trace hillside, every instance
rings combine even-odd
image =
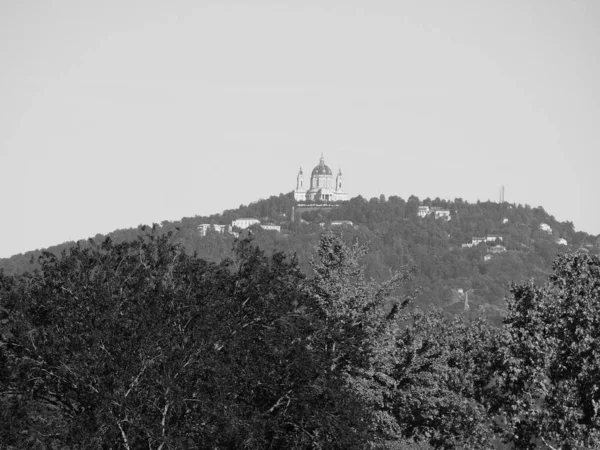
[[[572,222],[559,222],[541,207],[532,208],[528,205],[488,202],[470,203],[461,199],[448,200],[411,197],[407,200],[396,196],[367,199],[358,196],[330,210],[296,211],[296,221],[291,220],[294,208],[298,206],[291,194],[281,194],[211,216],[198,216],[174,222],[164,221],[159,225],[117,230],[108,235],[116,243],[132,240],[141,234],[170,234],[170,239],[182,245],[188,254],[195,254],[209,261],[218,261],[231,256],[235,235],[208,230],[204,237],[197,231],[200,224],[229,224],[238,218],[252,218],[281,226],[281,232],[263,230],[257,226],[250,227],[255,241],[267,253],[278,251],[296,254],[302,270],[310,274],[310,260],[316,256],[315,249],[321,232],[335,221],[351,221],[334,227],[341,229],[346,240],[368,244],[370,251],[366,258],[366,275],[379,282],[405,266],[414,268],[414,279],[406,287],[407,291],[420,286],[421,293],[416,304],[422,308],[437,306],[451,313],[474,315],[483,306],[494,323],[498,323],[510,281],[519,282],[532,278],[538,284],[545,279],[557,254],[568,250],[598,254],[600,239],[583,232],[575,232]],[[43,253],[38,250],[0,260],[0,268],[7,275],[23,273],[37,267],[36,259]],[[450,211],[450,220],[436,219],[434,213],[419,217],[418,210],[421,205]],[[75,243],[69,242],[46,249],[51,253],[58,254]],[[473,237],[488,238],[488,242],[465,247],[473,242]],[[96,235],[93,240],[99,243],[108,236]]]

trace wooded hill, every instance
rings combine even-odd
[[[315,257],[319,236],[334,221],[351,221],[353,226],[341,226],[346,242],[358,241],[371,249],[365,259],[367,277],[380,282],[395,271],[409,267],[414,269],[414,279],[404,287],[407,291],[419,287],[421,292],[415,304],[424,309],[435,305],[450,313],[474,316],[482,306],[492,322],[498,325],[510,281],[521,282],[531,278],[537,283],[543,282],[551,271],[552,261],[560,252],[571,251],[599,254],[599,239],[584,232],[575,232],[572,222],[559,222],[541,207],[533,208],[528,205],[488,202],[470,203],[462,200],[422,199],[412,196],[405,200],[396,196],[367,199],[358,196],[328,211],[322,210],[296,212],[296,220],[292,221],[292,210],[299,205],[290,193],[272,197],[210,216],[198,216],[173,222],[165,221],[150,228],[156,236],[169,234],[171,242],[180,243],[188,255],[196,254],[202,259],[217,262],[231,256],[235,237],[227,232],[222,234],[209,230],[206,236],[200,236],[197,226],[204,223],[226,225],[239,218],[254,218],[281,226],[281,233],[263,230],[258,225],[250,228],[255,243],[269,254],[274,252],[295,253],[302,271],[311,275],[310,259]],[[0,260],[0,268],[7,274],[19,274],[37,267],[36,259],[43,252],[34,251]],[[109,234],[113,242],[119,243],[133,240],[149,231],[141,227],[117,230]],[[417,210],[420,205],[451,210],[451,220],[435,219],[433,215],[418,217]],[[500,236],[501,241],[483,243],[467,249],[461,246],[472,242],[472,237]],[[68,242],[46,250],[57,255],[75,243]],[[502,245],[507,252],[489,254],[491,246]],[[97,234],[92,240],[99,244],[106,236]],[[550,227],[550,232],[539,228],[543,223]],[[560,239],[566,239],[567,245],[556,243]],[[91,243],[80,242],[84,248]],[[492,257],[484,261],[486,254]]]
[[[296,204],[290,195],[281,195],[220,214],[134,228],[3,260],[0,275],[0,448],[17,449],[324,449],[389,450],[412,449],[592,449],[600,444],[600,259],[594,238],[554,219],[541,208],[507,204],[390,198],[355,198],[332,209],[305,211],[291,221]],[[281,224],[281,233],[252,226],[236,240],[232,233],[211,231],[201,237],[197,225],[206,223],[226,225],[243,216]],[[416,215],[421,205],[450,209],[451,220]],[[474,236],[498,238],[466,248]],[[500,244],[507,252],[487,253]],[[331,224],[350,220],[338,228]]]

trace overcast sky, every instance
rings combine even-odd
[[[0,257],[134,226],[217,212],[294,189],[297,169],[313,170],[322,152],[332,170],[342,169],[350,196],[408,196],[497,200],[499,186],[506,185],[506,201],[543,207],[558,219],[573,221],[577,230],[600,234],[600,2],[596,0],[434,1],[325,1],[265,2],[121,0],[84,1],[0,0]]]

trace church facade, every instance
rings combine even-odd
[[[320,162],[312,171],[310,181],[310,186],[307,190],[304,184],[303,172],[301,167],[297,177],[297,183],[294,192],[294,198],[298,201],[343,201],[348,200],[348,195],[343,189],[343,178],[341,168],[334,179],[332,170],[325,164],[323,155],[321,155]]]

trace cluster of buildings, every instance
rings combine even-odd
[[[259,224],[262,229],[280,232],[282,228],[278,225],[272,224],[262,224],[259,220],[252,218],[241,218],[233,221],[231,225],[211,224],[201,224],[197,227],[200,235],[205,236],[210,228],[211,229],[221,234],[226,232],[235,236],[235,237],[239,237],[239,233],[233,229],[246,229],[253,225]]]
[[[498,235],[488,235],[484,237],[472,237],[471,243],[462,244],[462,248],[470,248],[478,245],[482,243],[494,243],[498,241],[503,241],[503,237]],[[492,254],[504,253],[508,251],[503,245],[497,244],[498,245],[491,246],[487,248],[487,252],[483,258],[486,262],[492,259]]]
[[[449,210],[438,207],[419,206],[417,211],[417,215],[422,218],[427,216],[433,214],[436,219],[440,218],[444,218],[446,220],[450,220],[451,218]]]
[[[471,243],[468,243],[462,244],[463,249],[464,248],[468,248],[479,245],[479,244],[484,243],[495,242],[498,238],[498,240],[503,241],[502,237],[498,235],[487,235],[489,236],[481,237],[472,237],[472,239]]]
[[[503,253],[507,252],[506,248],[502,245],[494,245],[496,246],[489,247],[485,256],[484,254],[484,261],[488,261],[491,259],[493,254]]]
[[[547,232],[548,234],[552,234],[553,232],[552,228],[547,224],[545,223],[541,223],[539,227],[540,229],[541,230]],[[559,238],[555,240],[556,243],[560,245],[568,245],[568,243],[566,239],[562,238]]]

